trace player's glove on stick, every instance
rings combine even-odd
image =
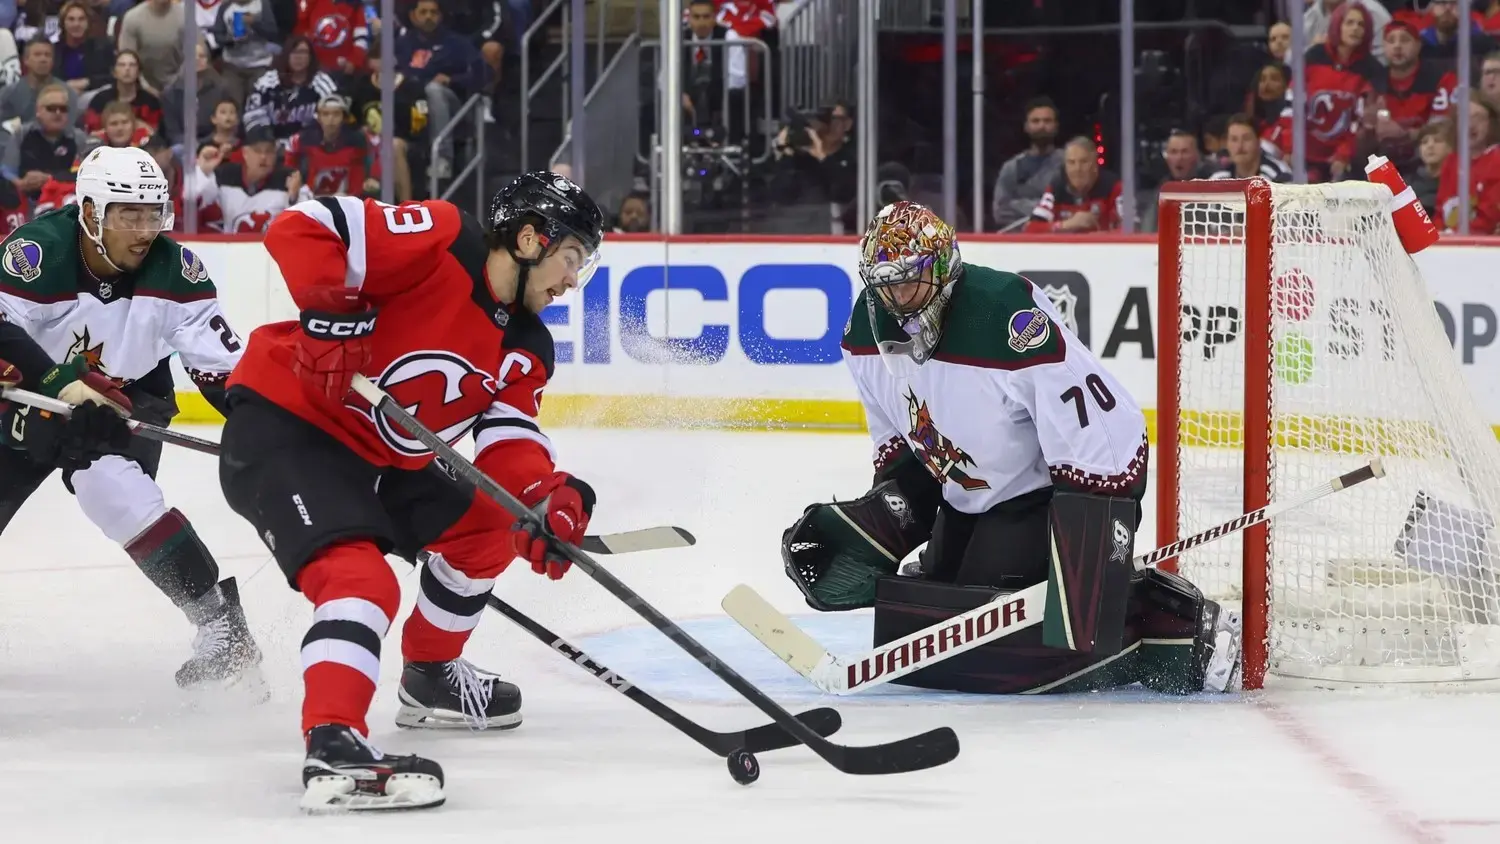
[[[596,499],[594,492],[588,484],[564,472],[556,472],[524,489],[519,498],[539,516],[552,536],[576,546],[582,543]],[[533,571],[554,580],[561,579],[572,563],[551,552],[545,537],[518,523],[512,536],[517,555],[530,561]]]
[[[930,538],[933,516],[912,505],[895,480],[886,480],[855,501],[809,504],[799,520],[782,535],[782,550],[786,573],[803,593],[810,607],[820,611],[839,611],[873,606],[877,578],[895,574],[902,559]]]
[[[38,385],[38,392],[75,405],[69,416],[63,416],[16,403],[6,410],[2,437],[13,447],[24,449],[36,463],[79,472],[105,454],[122,452],[130,446],[131,434],[125,418],[132,412],[131,402],[109,378],[90,369],[85,357],[77,356],[68,362],[54,367],[45,374]],[[0,370],[15,372],[15,367],[0,361]],[[0,385],[15,386],[3,383],[6,376],[0,371]]]
[[[326,289],[318,291],[316,307],[304,308],[299,316],[302,330],[294,355],[293,371],[309,392],[321,395],[336,403],[342,403],[350,390],[353,377],[371,362],[373,351],[372,336],[375,330],[377,310],[366,306],[357,290]]]

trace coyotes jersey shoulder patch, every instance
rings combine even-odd
[[[946,323],[933,359],[955,364],[1011,370],[1061,361],[1065,354],[1065,341],[1062,332],[1049,314],[1037,304],[1031,282],[1018,275],[966,263],[945,317]]]
[[[77,292],[78,254],[78,207],[69,206],[42,215],[17,229],[0,244],[0,288],[13,295],[36,302],[50,302],[72,299]]]

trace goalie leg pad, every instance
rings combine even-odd
[[[1042,641],[1047,646],[1101,657],[1119,653],[1124,645],[1130,590],[1134,567],[1132,559],[1138,512],[1136,499],[1094,495],[1058,490],[1052,497],[1050,513],[1049,585]]]
[[[1138,627],[1142,636],[1140,682],[1148,688],[1171,694],[1190,694],[1205,690],[1222,692],[1238,690],[1242,663],[1242,624],[1239,614],[1205,598],[1196,586],[1176,574],[1148,568],[1133,582],[1133,599],[1138,602]]]
[[[880,483],[862,497],[853,501],[810,505],[796,523],[783,533],[782,548],[786,574],[801,589],[810,607],[822,611],[837,611],[872,606],[875,599],[875,582],[880,575],[894,574],[903,558],[930,537],[932,514],[915,509],[894,479]]]

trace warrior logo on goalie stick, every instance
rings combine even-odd
[[[919,460],[940,483],[952,481],[968,492],[991,488],[987,482],[969,476],[962,468],[976,465],[971,456],[953,443],[937,429],[926,403],[915,396],[914,391],[909,388],[906,397],[908,401],[910,429],[907,435]]]

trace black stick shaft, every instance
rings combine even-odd
[[[802,743],[839,770],[853,774],[884,774],[920,770],[944,764],[957,756],[959,749],[956,735],[947,727],[888,744],[854,748],[829,742],[793,716],[580,549],[551,536],[539,515],[523,505],[517,498],[479,470],[475,466],[361,374],[356,376],[352,387],[378,411],[406,430],[479,490],[511,513],[527,530],[539,536],[548,536],[553,549],[579,568]]]
[[[720,757],[725,757],[734,750],[743,748],[755,753],[793,746],[799,743],[778,726],[771,724],[745,731],[725,733],[710,730],[683,715],[591,657],[579,648],[494,595],[487,596],[487,605],[520,627],[530,635],[601,681]],[[830,735],[841,726],[841,720],[836,710],[821,708],[802,713],[797,718],[821,735]]]

